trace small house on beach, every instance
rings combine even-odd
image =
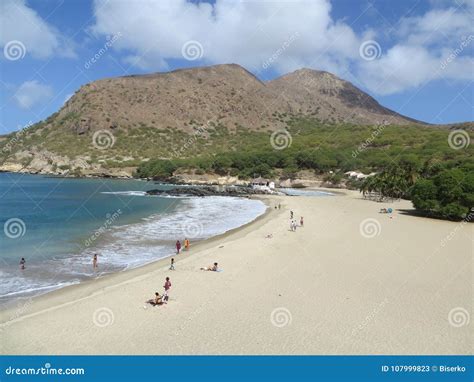
[[[255,189],[259,189],[266,190],[264,189],[273,190],[275,187],[275,182],[268,179],[260,177],[258,177],[251,180],[250,185]]]

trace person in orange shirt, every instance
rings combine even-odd
[[[185,250],[189,250],[190,243],[188,239],[186,238],[185,237],[184,244]]]

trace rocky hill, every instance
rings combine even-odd
[[[174,128],[192,133],[191,122],[204,123],[211,121],[218,122],[232,130],[238,125],[251,129],[257,129],[264,125],[276,129],[280,123],[274,114],[310,115],[325,121],[348,122],[359,124],[376,124],[388,119],[394,124],[406,124],[414,121],[383,107],[374,99],[351,84],[329,73],[307,69],[303,69],[265,83],[239,65],[232,64],[180,70],[165,73],[123,77],[100,80],[83,86],[66,104],[52,122],[56,120],[69,119],[65,126],[80,134],[90,129],[98,129],[122,127],[131,128],[143,125],[160,128]]]
[[[200,127],[206,126],[205,136],[208,146],[212,146],[213,138],[224,130],[231,134],[246,132],[270,132],[286,127],[289,118],[311,118],[327,124],[349,123],[355,125],[378,125],[384,123],[403,125],[421,123],[396,113],[382,106],[373,98],[351,84],[329,73],[307,69],[302,69],[268,82],[263,82],[242,67],[231,64],[179,70],[170,72],[105,79],[93,82],[83,86],[71,97],[61,109],[46,120],[15,134],[4,137],[0,142],[0,170],[36,172],[62,174],[76,171],[82,174],[111,175],[126,175],[139,162],[154,157],[184,156],[186,152],[179,151],[183,143],[195,136]],[[119,170],[113,170],[109,162],[122,163]],[[99,134],[102,141],[96,139]]]

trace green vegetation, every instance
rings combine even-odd
[[[471,161],[473,152],[470,147],[460,150],[454,150],[447,144],[449,130],[435,127],[405,126],[387,126],[383,127],[357,126],[345,124],[333,125],[323,124],[315,120],[301,119],[293,119],[288,122],[288,131],[291,136],[291,145],[281,150],[272,148],[269,131],[252,132],[239,127],[234,135],[225,129],[216,128],[208,131],[208,138],[201,137],[184,150],[180,151],[180,158],[154,159],[139,166],[136,176],[147,177],[155,177],[154,169],[160,169],[162,161],[170,161],[174,169],[193,169],[206,172],[212,171],[219,174],[228,174],[246,178],[256,175],[269,176],[280,174],[284,177],[293,177],[299,170],[311,170],[318,174],[324,174],[331,170],[335,173],[329,177],[335,183],[340,180],[343,172],[356,169],[365,173],[384,170],[401,161],[438,162],[451,167]]]
[[[474,207],[474,168],[470,168],[470,174],[459,169],[444,170],[440,172],[434,177],[417,181],[411,190],[411,198],[415,208],[422,211],[431,216],[456,220],[466,218]]]
[[[269,126],[262,126],[253,130],[237,125],[232,130],[220,124],[203,125],[195,121],[189,121],[186,126],[194,131],[189,134],[171,127],[159,128],[143,124],[128,126],[121,125],[109,130],[114,137],[114,145],[102,151],[92,144],[93,131],[78,134],[64,125],[78,119],[77,115],[70,113],[57,122],[57,116],[31,127],[17,139],[12,139],[13,134],[0,141],[0,162],[7,159],[13,154],[25,148],[35,147],[73,158],[79,156],[86,157],[89,163],[99,163],[105,167],[137,167],[136,177],[169,178],[177,171],[192,170],[197,174],[212,173],[235,176],[246,179],[256,176],[288,178],[295,178],[300,170],[312,171],[334,185],[344,180],[344,171],[357,170],[366,173],[377,172],[377,176],[367,178],[366,182],[352,182],[352,186],[360,189],[364,192],[375,191],[382,196],[411,198],[416,208],[431,215],[452,218],[462,217],[472,206],[473,193],[472,178],[474,171],[474,144],[455,150],[448,143],[449,129],[433,126],[363,126],[340,123],[332,124],[314,119],[296,117],[275,113],[287,126],[287,133],[273,138],[273,146]],[[466,126],[465,130],[473,141],[472,127]],[[442,186],[449,180],[449,193]],[[7,150],[1,149],[8,144]]]
[[[135,176],[162,178],[170,177],[178,169],[194,169],[198,173],[211,172],[249,178],[255,176],[269,177],[278,175],[282,178],[294,178],[299,170],[312,170],[316,174],[331,174],[323,176],[326,181],[336,184],[342,180],[344,172],[356,169],[365,173],[378,172],[375,176],[368,177],[363,181],[355,181],[351,184],[364,192],[376,192],[382,197],[413,199],[414,207],[429,216],[456,219],[464,219],[474,205],[474,161],[473,150],[470,146],[456,150],[448,145],[449,130],[435,127],[412,127],[386,126],[378,127],[320,124],[313,120],[294,120],[289,122],[288,130],[292,141],[291,145],[281,150],[272,148],[268,132],[260,133],[239,132],[240,146],[228,133],[220,132],[227,141],[220,143],[220,148],[209,149],[189,158],[171,159],[154,159],[140,165]]]
[[[474,207],[474,164],[472,160],[458,163],[449,162],[443,163],[426,161],[422,167],[416,159],[409,160],[402,160],[398,163],[390,166],[374,176],[369,177],[359,183],[359,190],[364,193],[376,192],[381,200],[386,197],[411,199],[415,208],[428,216],[454,220],[458,220],[466,218]]]

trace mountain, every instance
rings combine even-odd
[[[289,118],[311,118],[325,124],[379,125],[383,123],[398,125],[423,124],[399,114],[382,106],[373,98],[350,83],[327,72],[306,69],[302,69],[267,82],[262,81],[242,67],[234,64],[196,68],[176,70],[171,72],[129,76],[99,80],[82,86],[65,104],[60,110],[47,119],[19,133],[4,137],[0,141],[0,169],[7,170],[63,174],[76,168],[87,174],[106,174],[107,161],[128,163],[133,167],[138,162],[154,157],[167,157],[201,126],[210,126],[217,132],[223,129],[228,133],[245,132],[270,132],[286,127]],[[113,150],[98,150],[90,144],[95,133],[104,131],[113,136]]]
[[[203,123],[210,121],[219,122],[230,130],[238,125],[251,129],[256,129],[263,125],[273,129],[281,126],[274,114],[310,115],[325,121],[344,122],[359,124],[377,124],[389,119],[393,124],[408,124],[416,121],[400,115],[382,106],[374,99],[348,82],[344,81],[329,73],[307,69],[303,69],[265,83],[239,65],[231,64],[188,69],[183,69],[165,73],[121,77],[96,81],[80,88],[63,107],[55,120],[65,119],[73,113],[79,117],[69,119],[65,127],[73,130],[80,134],[90,129],[102,129],[116,126],[131,128],[142,125],[160,128],[174,128],[192,133],[191,121]]]

